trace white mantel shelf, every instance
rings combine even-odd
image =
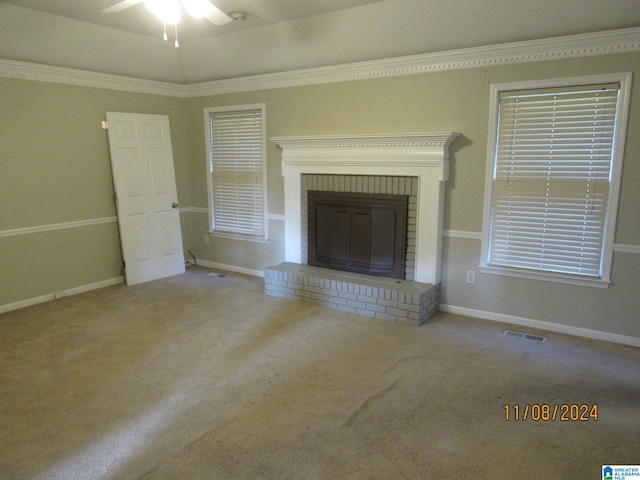
[[[282,170],[285,186],[285,257],[287,262],[302,263],[302,248],[301,176],[307,174],[405,176],[418,178],[418,193],[415,280],[421,282],[435,284],[440,283],[441,270],[444,200],[444,183],[448,178],[448,164],[449,146],[460,134],[453,132],[429,133],[313,136],[299,137],[274,137],[270,139],[282,148]]]
[[[352,147],[356,148],[377,147],[397,148],[398,147],[439,147],[448,147],[459,134],[451,132],[446,132],[442,133],[421,133],[399,134],[371,134],[349,135],[308,136],[286,137],[273,137],[270,139],[279,145],[284,149],[299,148],[305,149],[310,148],[335,148]]]

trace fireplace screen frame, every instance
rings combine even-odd
[[[323,267],[401,279],[405,279],[405,267],[408,221],[408,195],[343,192],[333,192],[308,190],[308,264]]]

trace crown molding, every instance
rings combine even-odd
[[[96,88],[187,98],[250,91],[399,76],[433,72],[575,58],[640,51],[640,26],[624,29],[478,47],[338,65],[204,82],[185,85],[134,78],[17,61],[0,59],[0,77],[49,82]]]
[[[178,97],[184,97],[184,85],[142,79],[60,67],[10,60],[0,59],[0,77],[63,84],[75,86],[123,91],[127,92]]]
[[[554,60],[640,51],[640,27],[544,39],[478,47],[340,65],[253,76],[185,85],[186,96],[193,97],[257,90],[281,88],[408,75],[434,72]]]

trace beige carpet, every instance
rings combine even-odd
[[[212,277],[207,269],[191,268],[186,274],[133,287],[116,286],[0,315],[0,479],[533,479],[599,479],[603,464],[640,464],[640,351],[633,348],[542,332],[549,339],[544,343],[503,336],[504,325],[442,313],[423,327],[405,326],[264,295],[262,279],[230,273],[228,277]],[[598,404],[598,421],[506,421],[504,404]]]

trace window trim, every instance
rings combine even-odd
[[[262,103],[255,104],[249,104],[214,107],[209,107],[204,109],[204,123],[206,154],[206,161],[205,163],[207,183],[208,211],[208,235],[216,237],[260,243],[269,243],[268,225],[267,182],[266,130],[266,104]],[[211,167],[212,149],[210,138],[210,116],[212,113],[233,112],[240,112],[250,110],[261,110],[262,134],[262,155],[263,171],[262,180],[263,208],[262,215],[264,228],[264,232],[263,236],[253,236],[236,233],[222,232],[213,229],[214,214],[213,195],[213,184]]]
[[[541,280],[567,284],[608,289],[611,282],[611,272],[618,207],[622,176],[622,169],[627,131],[628,116],[630,107],[632,72],[608,74],[492,84],[490,91],[489,126],[486,163],[482,237],[480,271],[484,273],[529,279]],[[493,179],[497,144],[499,103],[500,93],[508,91],[518,91],[543,88],[574,87],[603,83],[620,83],[616,123],[614,138],[609,197],[603,235],[603,246],[601,264],[601,277],[596,279],[575,275],[546,272],[539,272],[509,267],[504,267],[488,264],[493,197]]]

